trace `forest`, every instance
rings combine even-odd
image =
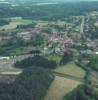
[[[25,18],[38,19],[48,20],[51,19],[53,20],[58,19],[62,19],[69,16],[73,16],[84,15],[92,11],[97,11],[98,9],[98,2],[79,2],[75,3],[69,3],[53,4],[50,6],[51,5],[47,5],[41,6],[42,5],[36,6],[38,5],[33,5],[33,4],[32,2],[30,6],[26,5],[20,6],[22,5],[17,6],[13,6],[9,4],[0,4],[0,17],[21,17]]]

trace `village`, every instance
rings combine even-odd
[[[94,55],[98,54],[98,39],[96,38],[92,38],[88,35],[90,34],[89,31],[92,28],[97,27],[97,21],[98,15],[94,12],[91,13],[85,16],[74,16],[61,21],[62,20],[52,21],[35,21],[36,24],[35,27],[31,28],[22,29],[22,31],[15,34],[15,36],[8,35],[4,35],[0,36],[0,41],[7,41],[14,38],[15,37],[19,38],[26,42],[31,41],[33,36],[34,38],[35,34],[37,34],[43,38],[45,38],[41,41],[44,41],[40,49],[40,46],[39,49],[43,52],[47,54],[54,52],[58,54],[59,55],[63,55],[65,51],[66,52],[70,51],[73,52],[74,57],[77,59],[81,54]],[[91,23],[92,21],[93,25],[92,26],[88,23]],[[2,57],[0,59],[5,59],[5,57],[0,56]],[[6,57],[7,60],[9,58],[7,57]],[[16,56],[15,54],[12,56]],[[69,20],[70,18],[70,22]]]
[[[0,100],[98,100],[98,2],[91,0],[0,0]]]

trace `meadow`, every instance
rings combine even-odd
[[[13,18],[6,18],[12,21],[7,25],[2,26],[1,25],[0,30],[9,30],[14,29],[18,26],[16,25],[27,25],[32,23],[32,20],[27,19],[23,19],[20,17],[17,17]]]
[[[77,66],[74,62],[69,62],[71,63],[66,64],[55,69],[52,71],[58,72],[63,74],[67,74],[75,77],[84,78],[85,74],[85,72],[81,67]]]

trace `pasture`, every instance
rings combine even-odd
[[[19,17],[20,18],[16,17],[14,18],[7,18],[11,20],[11,22],[7,25],[5,25],[0,27],[0,30],[7,30],[14,29],[18,26],[16,25],[22,25],[20,24],[27,25],[32,23],[32,20],[27,19],[23,19]]]
[[[84,78],[85,74],[85,72],[81,67],[77,66],[74,62],[69,62],[71,63],[66,64],[63,66],[57,67],[59,68],[54,69],[55,72],[58,72],[63,74],[67,74],[75,77]]]
[[[56,54],[50,54],[49,56],[48,54],[48,59],[51,60],[56,61],[57,64],[59,64],[62,57]]]

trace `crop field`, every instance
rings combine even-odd
[[[85,71],[74,63],[75,62],[71,62],[63,66],[61,66],[55,69],[54,71],[57,72],[70,75],[77,77],[82,78],[85,76]]]
[[[73,80],[71,80],[64,78],[56,76],[48,91],[46,96],[44,100],[63,100],[64,95],[73,90],[73,89],[77,87],[77,85],[78,85],[81,83]]]

